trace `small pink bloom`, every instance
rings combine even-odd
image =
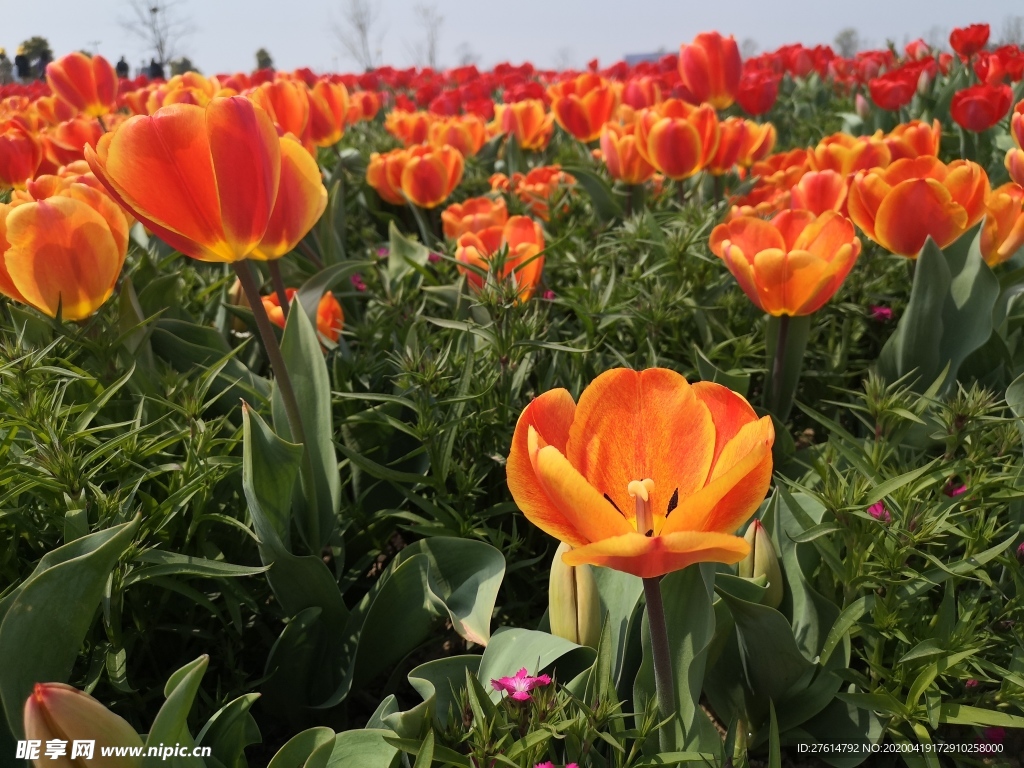
[[[1024,566],[1024,541],[1016,548],[1016,556],[1019,562]]]
[[[944,488],[943,492],[948,497],[955,497],[961,495],[967,491],[967,487],[966,484],[956,484],[954,479],[950,479]]]
[[[893,310],[891,308],[883,306],[871,306],[871,319],[878,322],[890,322],[894,316]]]
[[[534,677],[528,675],[526,668],[522,668],[514,676],[491,680],[492,687],[497,691],[503,691],[516,701],[526,701],[530,699],[530,692],[541,686],[550,684],[551,679],[547,674]]]
[[[977,679],[972,678],[965,681],[965,687],[968,689],[973,689],[977,688],[980,684]]]
[[[390,252],[389,247],[385,246],[377,247],[377,251],[376,251],[378,258],[387,258]]]
[[[1005,740],[1006,734],[1006,728],[994,726],[985,729],[981,742],[985,743],[1000,744]]]
[[[554,300],[556,295],[554,291],[549,289],[544,292],[543,298],[547,300]]]
[[[361,292],[366,291],[367,287],[365,283],[359,274],[354,274],[350,277],[350,281],[355,290]]]
[[[874,518],[883,523],[887,523],[891,522],[891,515],[882,502],[877,502],[867,507],[867,512]]]

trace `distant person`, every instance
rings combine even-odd
[[[117,77],[121,79],[127,79],[129,76],[129,65],[123,55],[116,64],[115,67]]]
[[[7,56],[5,48],[0,48],[0,86],[9,84],[13,82],[13,65],[11,61]]]
[[[14,61],[14,65],[18,80],[23,82],[31,79],[31,64],[29,59],[25,52],[24,47],[22,46],[17,49]]]
[[[164,69],[163,64],[158,62],[153,58],[150,63],[148,69],[148,77],[153,80],[164,80]]]
[[[46,69],[48,65],[52,60],[52,55],[49,50],[44,50],[40,55],[37,64],[37,79],[44,80],[46,75]]]

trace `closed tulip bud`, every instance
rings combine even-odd
[[[372,153],[367,167],[366,176],[367,183],[376,190],[378,194],[384,201],[394,205],[404,205],[406,201],[401,186],[402,171],[408,158],[408,151],[404,149],[397,149],[384,153]]]
[[[1024,100],[1017,103],[1011,116],[1011,133],[1017,148],[1024,148]]]
[[[678,63],[679,73],[682,83],[698,102],[709,102],[717,109],[725,109],[734,102],[739,87],[742,70],[742,63],[738,47],[733,37],[724,38],[716,32],[698,34],[692,43],[681,47]]]
[[[424,111],[410,112],[402,110],[395,110],[387,114],[385,121],[385,129],[407,147],[424,143],[428,140],[429,128],[436,118],[431,114]]]
[[[1011,180],[1020,185],[1024,186],[1024,149],[1013,148],[1008,151],[1005,158],[1004,164],[1010,176]]]
[[[580,645],[596,648],[600,640],[602,614],[598,590],[591,565],[569,566],[563,562],[562,555],[573,548],[564,542],[557,548],[551,568],[549,582],[549,620],[552,634]]]
[[[741,577],[755,579],[766,576],[767,582],[763,604],[777,609],[783,598],[783,584],[781,570],[771,537],[759,520],[755,519],[746,532],[744,538],[750,548],[750,552],[739,564],[739,573]]]
[[[612,177],[631,185],[642,184],[653,176],[654,168],[638,151],[636,145],[637,139],[630,127],[626,128],[611,122],[603,127],[600,142],[603,159]]]
[[[964,89],[954,94],[950,103],[950,114],[954,121],[968,131],[977,132],[985,131],[999,123],[1009,110],[1012,102],[1013,91],[1010,86],[1002,84],[992,85],[982,83]]]
[[[449,145],[434,147],[427,145],[418,145],[408,150],[400,181],[402,192],[408,201],[423,208],[435,208],[446,200],[461,180],[464,168],[464,159],[459,151]]]
[[[982,254],[986,262],[993,267],[1012,258],[1024,244],[1024,187],[1012,181],[992,191],[986,202],[986,210],[980,245]]]
[[[125,747],[143,749],[143,741],[127,721],[112,712],[91,696],[68,685],[57,683],[38,683],[24,706],[24,721],[25,739],[43,742],[54,740],[66,741],[68,754],[58,758],[37,760],[35,764],[63,768],[130,768],[142,764],[141,756],[104,757],[101,750],[105,747]],[[88,759],[82,756],[71,757],[74,741],[95,741],[93,756]]]
[[[611,82],[593,73],[584,73],[573,79],[551,85],[548,89],[553,117],[565,131],[584,142],[590,142],[599,138],[602,126],[612,118],[620,101],[620,84]]]
[[[380,108],[380,97],[374,91],[358,91],[350,95],[350,104],[346,123],[353,124],[357,122],[373,120],[377,114]]]
[[[540,151],[546,148],[552,136],[554,116],[545,109],[544,101],[538,99],[528,99],[521,101],[497,106],[493,126],[494,132],[514,136],[519,146],[524,150]]]
[[[858,92],[855,97],[855,110],[857,115],[863,120],[867,120],[871,112],[871,106],[869,101],[864,97],[862,93]]]
[[[342,138],[350,104],[348,92],[343,84],[326,81],[317,81],[309,95],[310,117],[310,140],[317,146],[324,147],[333,146]]]
[[[264,109],[278,127],[281,133],[290,133],[304,144],[309,142],[310,101],[308,87],[302,82],[296,82],[282,79],[262,84],[249,94],[249,98]]]

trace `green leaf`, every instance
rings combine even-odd
[[[826,639],[819,658],[819,663],[823,665],[857,622],[865,615],[873,609],[874,603],[874,595],[866,595],[859,598],[843,609],[829,633]]]
[[[502,694],[490,689],[489,680],[515,675],[518,670],[524,667],[533,675],[556,669],[559,680],[569,680],[592,665],[596,655],[594,649],[577,645],[568,640],[543,632],[519,628],[502,628],[495,632],[482,657],[477,677],[486,685],[491,700],[498,701]]]
[[[810,332],[813,315],[792,317],[768,316],[766,328],[766,373],[764,381],[764,407],[781,422],[786,423],[794,402]],[[784,355],[782,361],[782,374],[777,386],[773,375],[775,356],[784,324],[786,328]]]
[[[939,719],[941,723],[956,725],[989,726],[994,726],[1012,728],[1024,728],[1024,717],[1002,712],[948,702],[941,705]]]
[[[333,750],[327,764],[328,768],[392,768],[398,764],[399,750],[386,741],[386,737],[391,735],[390,731],[375,729],[360,729],[342,732],[336,736]]]
[[[410,273],[423,270],[428,262],[430,251],[425,245],[403,235],[392,220],[389,225],[389,236],[388,273],[389,281],[394,284],[402,280]]]
[[[371,268],[375,266],[374,262],[368,261],[345,261],[322,269],[306,280],[298,290],[296,296],[314,328],[316,328],[319,303],[325,292],[335,290],[337,286],[352,275],[362,270]]]
[[[247,768],[243,749],[252,744],[261,742],[261,734],[256,722],[249,711],[260,695],[252,693],[238,697],[224,706],[213,715],[196,737],[196,744],[211,747],[211,757],[226,768]]]
[[[157,714],[147,737],[146,744],[147,751],[158,746],[180,744],[191,747],[194,743],[187,727],[187,720],[200,684],[208,666],[209,658],[206,654],[173,673],[165,687],[166,700]],[[143,758],[142,768],[154,768],[158,766],[169,765],[175,768],[199,768],[205,765],[199,757],[174,757],[165,761],[160,755],[148,755]]]
[[[420,748],[416,755],[416,759],[413,768],[431,768],[434,760],[435,738],[433,729],[430,729],[422,743]]]
[[[146,551],[135,558],[134,562],[151,564],[151,567],[137,569],[128,575],[123,582],[125,587],[155,576],[178,575],[189,575],[213,578],[241,577],[260,574],[269,570],[269,566],[255,567],[243,566],[154,549]]]
[[[304,312],[289,312],[281,344],[281,351],[298,405],[306,440],[304,461],[308,462],[311,472],[311,480],[303,473],[303,494],[297,497],[293,515],[297,528],[310,552],[317,553],[330,541],[337,524],[336,514],[340,504],[341,485],[333,439],[333,416],[329,374],[314,326]],[[277,432],[283,439],[294,441],[279,388],[275,385],[272,398],[273,421]]]
[[[139,527],[141,518],[137,516],[133,521],[80,538],[44,555],[30,576],[0,603],[0,678],[0,696],[11,732],[22,739],[22,708],[36,682],[67,682],[103,598],[110,573],[131,542]]]
[[[135,365],[133,365],[125,373],[101,392],[81,415],[75,423],[74,432],[82,432],[86,430],[96,416],[109,401],[131,377],[135,371]]]
[[[1009,386],[1006,391],[1005,397],[1007,404],[1017,420],[1017,427],[1023,441],[1024,439],[1024,374],[1020,374]]]
[[[770,716],[769,737],[769,751],[768,768],[781,768],[782,764],[781,745],[779,734],[779,727],[774,704],[771,700],[769,703]]]
[[[329,743],[333,746],[335,739],[335,734],[333,730],[327,727],[313,727],[294,736],[283,745],[268,764],[267,768],[299,768],[308,765],[307,760],[322,745]]]
[[[695,365],[702,381],[707,381],[721,384],[746,397],[748,393],[751,381],[751,375],[742,373],[732,373],[723,371],[708,359],[697,345],[693,345]]]
[[[424,700],[413,709],[402,712],[394,712],[383,716],[382,723],[404,738],[418,736],[422,731],[423,724],[432,716],[443,727],[447,726],[449,711],[458,704],[458,694],[464,683],[467,672],[475,674],[479,667],[481,656],[473,654],[434,659],[413,669],[407,676],[409,683]]]
[[[620,198],[603,178],[593,170],[579,166],[564,166],[563,170],[575,177],[580,186],[589,196],[595,213],[600,220],[607,222],[621,217],[623,210]]]

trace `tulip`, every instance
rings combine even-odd
[[[1020,185],[1024,186],[1024,149],[1012,148],[1007,153],[1005,157],[1004,164],[1010,176],[1011,180]]]
[[[46,66],[46,80],[52,90],[57,96],[91,117],[98,118],[115,109],[118,89],[118,81],[114,67],[103,57],[98,55],[90,57],[80,52],[73,52]]]
[[[60,167],[84,158],[84,147],[89,146],[95,148],[104,131],[96,120],[83,117],[78,117],[71,120],[61,123],[46,131],[42,136],[42,142],[45,148],[46,158],[55,166]]]
[[[465,157],[470,157],[477,154],[487,140],[487,129],[482,119],[475,115],[465,115],[437,119],[428,127],[428,140],[431,145],[439,148],[447,144],[455,148]]]
[[[600,135],[602,126],[611,119],[620,101],[620,86],[592,73],[583,73],[572,79],[551,85],[548,89],[548,94],[551,100],[551,109],[555,120],[564,130],[583,142],[587,143],[596,140]]]
[[[400,181],[402,193],[408,201],[423,208],[433,208],[445,201],[461,180],[464,168],[463,156],[454,148],[448,145],[438,148],[426,145],[409,148],[402,170]]]
[[[476,233],[493,226],[503,227],[508,219],[507,207],[504,198],[493,199],[486,197],[469,198],[462,203],[454,203],[447,207],[441,214],[444,233],[446,237],[452,240],[457,240],[463,233]]]
[[[610,121],[603,126],[600,141],[602,156],[609,173],[613,178],[630,185],[642,184],[651,178],[655,171],[654,167],[644,159],[637,149],[637,140],[631,126],[627,128]]]
[[[682,180],[694,175],[707,165],[717,149],[720,137],[719,123],[713,108],[707,104],[697,107],[692,107],[679,100],[669,99],[657,107],[644,110],[637,114],[635,129],[640,154],[666,177],[676,180]]]
[[[615,369],[598,376],[583,392],[577,405],[565,389],[548,390],[526,406],[517,423],[506,467],[509,487],[515,502],[533,524],[574,548],[561,555],[566,566],[600,565],[651,579],[699,562],[737,563],[749,552],[748,544],[734,532],[750,518],[765,496],[771,479],[774,432],[770,417],[759,418],[744,398],[717,383],[703,382],[691,385],[678,373],[665,369],[633,370]]]
[[[766,576],[767,582],[762,603],[772,608],[778,608],[783,598],[783,580],[780,566],[771,537],[759,519],[755,519],[748,527],[744,539],[750,547],[750,552],[739,564],[739,575],[744,578],[757,579]]]
[[[973,24],[965,28],[956,28],[951,32],[949,40],[951,48],[966,60],[984,48],[988,41],[991,27],[987,24]]]
[[[477,233],[465,233],[459,237],[456,258],[459,270],[473,289],[479,291],[483,290],[485,279],[479,272],[492,269],[491,264],[498,253],[507,248],[498,278],[502,281],[513,279],[516,285],[518,302],[528,301],[540,280],[545,260],[542,253],[545,243],[543,233],[539,225],[527,217],[514,215],[502,226],[491,226]],[[468,269],[462,265],[470,265],[477,269]]]
[[[662,100],[661,86],[655,77],[645,75],[631,78],[624,87],[622,95],[622,103],[636,110],[656,105]]]
[[[43,152],[40,142],[32,135],[17,124],[12,124],[0,134],[0,190],[7,188],[23,188],[26,182],[34,176],[43,158]]]
[[[309,137],[313,144],[320,147],[334,146],[342,138],[349,109],[349,95],[344,85],[321,80],[316,83],[309,94]]]
[[[554,115],[547,112],[543,101],[539,99],[529,99],[508,104],[500,105],[496,108],[495,122],[498,132],[515,137],[517,144],[523,149],[533,151],[541,151],[546,148],[552,136]]]
[[[1024,244],[1024,187],[1014,182],[1010,182],[993,190],[986,201],[984,224],[982,228],[980,246],[983,257],[988,264],[993,267],[1010,259]]]
[[[577,644],[597,648],[602,630],[602,613],[599,594],[592,568],[586,564],[574,567],[565,564],[561,557],[572,548],[567,543],[559,543],[551,567],[549,581],[549,617],[551,633]]]
[[[127,721],[112,712],[93,697],[68,685],[57,683],[38,683],[26,701],[23,714],[25,739],[43,742],[58,740],[66,743],[67,755],[56,759],[45,758],[37,760],[35,764],[64,768],[129,768],[141,765],[142,756],[104,757],[102,751],[106,747],[135,748],[142,752],[144,745],[142,739]],[[88,759],[78,754],[72,759],[72,748],[75,741],[95,741],[93,755]]]
[[[910,103],[917,90],[918,76],[909,77],[907,73],[901,70],[895,70],[882,76],[872,79],[868,83],[868,88],[873,102],[881,108],[890,111],[896,111]]]
[[[396,149],[383,154],[372,152],[367,168],[366,179],[368,184],[373,187],[384,201],[396,205],[404,205],[406,201],[401,186],[402,171],[408,158],[408,151],[404,149]]]
[[[719,141],[715,152],[709,159],[706,166],[707,171],[714,176],[719,176],[729,173],[737,163],[741,151],[745,142],[749,130],[747,122],[741,118],[731,117],[719,123]]]
[[[805,316],[817,311],[834,295],[852,268],[861,250],[861,244],[848,220],[833,211],[827,211],[820,216],[804,210],[786,210],[767,221],[749,216],[738,217],[716,227],[711,234],[710,248],[726,265],[750,300],[761,310],[773,316]]]
[[[826,170],[806,173],[790,191],[790,208],[808,210],[817,216],[829,211],[844,212],[848,191],[846,178],[835,171]]]
[[[741,78],[742,64],[738,47],[733,37],[724,38],[716,32],[698,34],[691,44],[681,46],[678,62],[679,73],[682,83],[694,98],[695,103],[709,102],[717,109],[725,109],[735,101]]]
[[[310,103],[309,90],[303,82],[280,79],[275,81],[264,83],[249,93],[249,98],[264,109],[278,127],[281,133],[290,134],[306,145],[310,140]]]
[[[116,204],[104,193],[88,185],[53,176],[43,176],[28,185],[27,191],[15,193],[10,205],[0,205],[0,293],[53,317],[76,321],[90,316],[111,296],[125,259],[128,243],[128,221]]]
[[[324,337],[334,343],[338,341],[344,322],[344,314],[340,304],[331,292],[326,291],[317,305],[317,331]],[[275,292],[269,295],[261,297],[264,308],[271,322],[278,327],[284,329],[286,320],[285,314],[281,306],[278,294]],[[288,287],[285,292],[287,301],[291,302],[298,290]]]
[[[575,177],[565,172],[557,165],[535,167],[525,175],[518,173],[514,174],[512,180],[506,180],[506,189],[510,185],[517,196],[529,209],[532,214],[545,221],[550,219],[550,204],[562,191],[576,183]],[[496,180],[492,176],[492,189]],[[503,184],[497,179],[499,189]]]
[[[777,132],[775,126],[770,123],[759,124],[748,120],[745,121],[746,129],[741,138],[741,144],[736,163],[744,168],[749,168],[755,163],[765,158],[774,148],[777,138]]]
[[[964,89],[953,95],[950,105],[950,114],[954,121],[964,129],[974,132],[981,132],[994,126],[1005,116],[1011,105],[1013,92],[1009,85],[996,85],[978,84]]]
[[[37,116],[49,125],[53,125],[70,120],[76,116],[79,111],[75,106],[56,96],[45,96],[37,99],[32,104],[32,108]]]
[[[346,123],[353,124],[360,121],[369,121],[374,119],[380,108],[380,97],[375,92],[369,91],[357,91],[350,95],[350,104]]]
[[[769,111],[777,101],[781,78],[774,72],[762,70],[744,72],[737,90],[736,99],[742,109],[750,115],[760,115]]]
[[[880,132],[873,136],[855,137],[842,133],[834,134],[821,140],[808,156],[808,160],[811,170],[832,170],[846,176],[861,170],[880,168],[888,166],[892,155]]]
[[[165,242],[188,256],[205,261],[233,262],[246,258],[262,241],[274,207],[281,175],[281,141],[268,114],[248,99],[238,96],[213,99],[206,108],[181,104],[163,108],[152,116],[135,116],[102,137],[96,149],[86,148],[86,158],[95,174],[117,200]]]
[[[432,114],[424,111],[410,112],[402,110],[397,110],[389,112],[385,119],[385,129],[407,147],[425,143],[428,137],[429,128],[435,118]]]
[[[280,139],[281,160],[279,186],[273,209],[262,239],[249,256],[254,259],[261,260],[276,259],[290,252],[314,226],[327,207],[328,197],[317,162],[295,138],[287,135]]]
[[[850,217],[865,235],[893,253],[915,258],[930,236],[940,248],[945,248],[978,222],[984,214],[984,203],[989,191],[989,182],[984,170],[974,162],[956,160],[947,166],[933,156],[923,156],[918,158],[898,160],[886,169],[858,172],[851,185],[847,204]]]
[[[942,134],[942,127],[939,120],[935,119],[931,125],[917,120],[898,125],[883,139],[890,152],[891,161],[925,155],[938,156]]]
[[[1018,149],[1024,149],[1024,100],[1021,100],[1015,107],[1011,117],[1011,134]]]

